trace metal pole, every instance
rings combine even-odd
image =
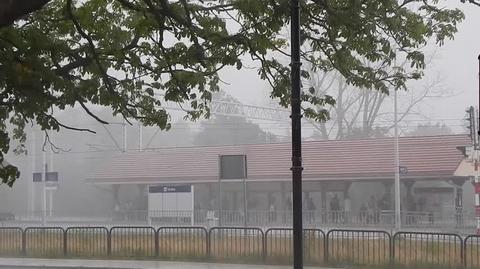
[[[400,184],[400,180],[399,153],[398,120],[398,112],[397,95],[397,91],[395,88],[394,95],[394,153],[395,185],[394,183],[395,191],[395,227],[398,232],[401,228],[401,205]]]
[[[248,227],[248,216],[247,193],[247,185],[246,178],[244,178],[243,181],[244,203],[244,226],[245,228]]]
[[[247,196],[247,184],[246,180],[247,176],[247,169],[246,165],[247,159],[246,161],[246,156],[244,156],[244,167],[243,167],[245,175],[243,178],[243,182],[244,204],[244,227],[246,228],[248,225],[248,213]]]
[[[291,81],[292,85],[291,100],[292,141],[292,187],[293,209],[293,252],[294,256],[293,265],[294,269],[303,269],[303,244],[302,201],[302,172],[301,133],[301,92],[300,69],[301,64],[300,57],[300,7],[299,0],[290,0],[291,8]]]
[[[49,192],[49,217],[52,217],[53,207],[53,190],[49,190],[48,194]]]
[[[221,179],[219,176],[218,181],[218,196],[217,201],[218,221],[218,226],[221,226],[222,220],[222,204],[221,206],[222,200],[221,202],[222,194]]]
[[[221,156],[219,156],[218,159],[218,165],[219,169],[218,176],[218,181],[217,188],[218,186],[217,201],[217,208],[218,216],[217,218],[218,222],[218,226],[221,226],[222,218],[222,214],[221,209],[222,211],[222,204],[221,206],[222,200],[221,202],[222,195],[221,180],[222,176],[221,165]]]
[[[147,224],[148,226],[152,226],[152,218],[150,209],[152,205],[150,203],[150,194],[149,189],[150,191],[150,187],[151,186],[147,185]]]
[[[52,217],[53,211],[53,189],[49,189],[51,190],[48,190],[49,198],[49,203],[48,205],[49,209],[49,216]],[[53,152],[51,151],[49,151],[49,169],[52,171],[54,171],[53,160]]]
[[[143,149],[143,130],[142,125],[139,121],[139,151],[142,151]]]
[[[46,226],[46,207],[47,209],[46,200],[46,180],[48,169],[48,165],[46,161],[46,152],[44,148],[43,151],[43,156],[42,161],[44,168],[44,172],[42,188],[42,205],[43,203],[42,210],[42,225],[45,226]]]
[[[127,120],[123,119],[123,152],[126,152],[127,150],[127,126],[126,121]]]
[[[194,185],[191,185],[191,209],[192,207],[191,216],[191,226],[194,226],[195,224],[195,196]]]
[[[34,176],[33,175],[36,171],[36,150],[35,131],[32,127],[31,136],[31,149],[30,153],[32,156],[32,177]],[[30,179],[30,185],[29,183],[30,189],[30,202],[29,206],[30,208],[30,212],[32,219],[35,217],[35,182],[33,182],[33,177],[32,179]]]

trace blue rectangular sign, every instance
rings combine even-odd
[[[167,185],[169,186],[164,185],[161,185],[157,186],[150,186],[149,189],[149,193],[187,193],[191,192],[191,185]]]
[[[33,173],[33,182],[42,182],[42,173]]]
[[[47,172],[46,175],[46,182],[58,182],[58,172]]]

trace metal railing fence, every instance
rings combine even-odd
[[[464,257],[463,261],[466,268],[480,268],[480,235],[469,235],[471,236],[467,236],[464,240]]]
[[[209,230],[209,253],[211,258],[218,259],[239,259],[258,260],[264,258],[264,232],[259,228],[229,227],[214,227]]]
[[[265,250],[264,255],[267,260],[273,263],[293,263],[293,228],[270,228],[265,231]],[[325,233],[319,229],[304,229],[303,233],[304,255],[304,259],[305,263],[314,265],[319,264],[325,264],[325,241],[326,243]]]
[[[460,236],[456,234],[440,233],[403,232],[398,232],[393,237],[393,259],[394,263],[409,266],[420,264],[435,266],[435,268],[454,268],[462,266],[464,258],[463,252],[464,246],[464,242]]]
[[[160,227],[157,231],[157,237],[159,252],[159,257],[166,259],[173,259],[185,257],[201,259],[208,257],[208,250],[209,246],[208,233],[207,229],[203,227]]]
[[[149,226],[115,226],[110,228],[99,226],[95,227],[28,227],[24,229],[17,227],[0,227],[0,257],[40,257],[49,258],[58,257],[99,258],[136,258],[149,259],[226,261],[280,264],[291,263],[293,255],[292,228],[269,228],[265,230],[255,227],[213,227],[169,226],[156,228]],[[327,233],[319,229],[303,229],[305,263],[315,265],[358,265],[367,266],[390,265],[415,266],[419,265],[438,268],[480,268],[480,235],[470,235],[463,238],[459,234],[449,233],[413,232],[404,231],[391,234],[385,231],[372,230],[331,229]]]

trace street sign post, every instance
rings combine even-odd
[[[42,186],[43,191],[42,200],[43,204],[42,221],[43,225],[46,225],[46,211],[47,201],[46,203],[47,198],[46,196],[48,191],[50,195],[49,198],[49,215],[52,216],[53,209],[53,201],[52,192],[58,189],[58,183],[59,179],[58,172],[48,172],[48,167],[45,163],[44,169],[45,169],[43,173],[38,172],[34,172],[32,176],[32,181],[35,183],[43,183]]]
[[[188,216],[190,219],[192,227],[194,224],[194,186],[190,185],[157,185],[157,186],[148,186],[148,220],[151,224],[152,218],[166,218],[179,217],[183,218]]]

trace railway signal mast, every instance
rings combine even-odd
[[[480,234],[480,185],[479,170],[479,161],[480,157],[479,154],[480,147],[479,149],[480,132],[479,127],[480,123],[478,120],[480,119],[480,115],[477,110],[476,114],[473,107],[470,107],[469,111],[470,131],[470,138],[472,139],[473,149],[473,159],[475,167],[475,175],[473,183],[475,187],[475,213],[477,220],[477,234]],[[478,55],[478,104],[480,108],[480,55]]]
[[[479,136],[477,112],[473,106],[471,106],[466,110],[467,116],[467,129],[469,129],[468,134],[471,140],[471,145],[472,146],[468,147],[466,156],[474,165],[474,179],[473,183],[475,188],[475,206],[477,222],[476,229],[477,227],[477,234],[480,234],[480,190],[479,167]]]
[[[474,179],[475,195],[475,202],[476,222],[476,226],[477,234],[480,235],[480,189],[479,166],[479,140],[480,132],[479,128],[480,122],[478,121],[480,118],[480,114],[473,112],[473,113],[473,126],[471,122],[470,127],[471,136],[473,139],[473,150],[475,173]],[[478,57],[478,88],[479,108],[480,106],[480,54]],[[475,120],[475,115],[478,115],[477,120]]]
[[[468,121],[467,126],[469,130],[468,134],[471,140],[471,146],[466,148],[466,155],[469,162],[473,162],[474,166],[474,178],[473,183],[475,192],[474,197],[475,202],[476,224],[476,233],[480,236],[480,170],[480,130],[480,115],[479,111],[472,106],[466,109],[467,116],[466,120]],[[480,54],[478,57],[478,104],[480,108]]]

